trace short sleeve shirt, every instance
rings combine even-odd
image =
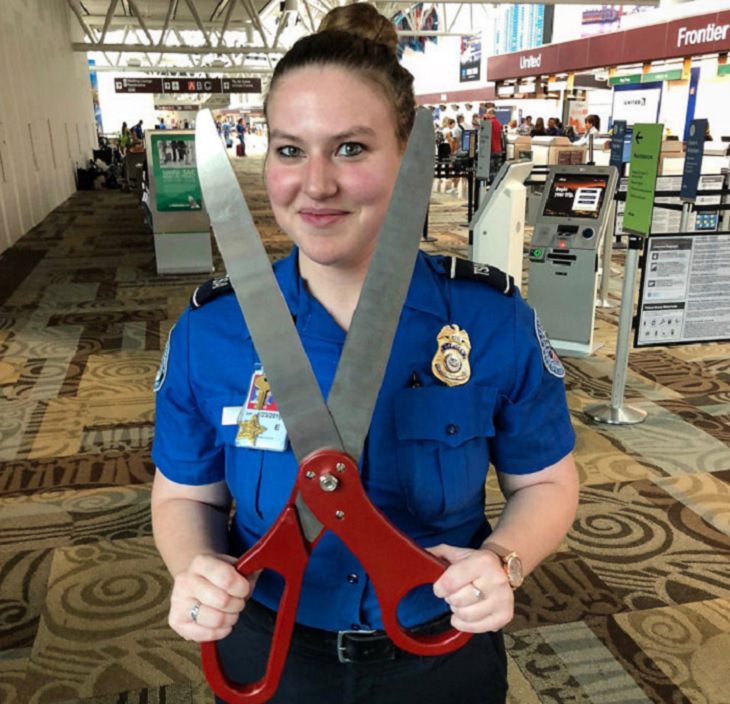
[[[490,463],[503,473],[524,474],[539,471],[557,462],[573,449],[574,440],[559,362],[541,337],[535,314],[516,291],[511,297],[482,282],[448,279],[442,259],[421,253],[418,257],[360,462],[362,480],[370,499],[397,528],[423,547],[443,543],[476,548],[491,531],[484,515],[484,486]],[[159,375],[153,460],[168,479],[191,486],[226,481],[236,506],[231,532],[231,554],[241,554],[261,537],[284,508],[297,475],[297,461],[289,447],[284,452],[235,447],[237,410],[243,403],[259,361],[235,295],[223,295],[196,309],[188,308],[172,330]],[[326,532],[314,550],[306,571],[297,620],[322,629],[383,628],[374,588],[358,560],[334,534]],[[307,289],[297,272],[297,249],[275,266],[275,274],[325,399],[329,393],[346,334]],[[468,334],[470,374],[467,383],[449,387],[433,373],[432,365],[440,332],[445,325],[457,325]],[[429,584],[407,596],[398,609],[404,626],[419,624],[445,611],[445,604],[434,596]],[[264,571],[256,586],[255,598],[275,610],[282,589],[277,577]]]

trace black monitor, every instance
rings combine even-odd
[[[462,130],[461,138],[460,151],[466,153],[470,156],[474,157],[475,141],[475,130]]]
[[[550,188],[543,211],[543,216],[559,218],[598,219],[605,196],[609,178],[607,174],[575,173],[557,173],[550,184]]]

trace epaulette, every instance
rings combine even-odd
[[[506,295],[511,296],[514,292],[514,278],[510,275],[496,267],[478,263],[452,256],[445,256],[444,261],[444,269],[447,276],[451,279],[469,279],[485,283],[499,290]]]
[[[223,294],[233,292],[233,288],[229,280],[228,275],[210,280],[198,287],[192,295],[190,303],[192,308],[195,310],[214,299]]]

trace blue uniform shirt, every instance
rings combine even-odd
[[[560,460],[573,449],[574,439],[558,362],[548,359],[549,348],[540,343],[535,314],[516,292],[510,297],[482,282],[448,279],[441,259],[420,253],[418,257],[361,460],[362,479],[369,498],[395,526],[424,547],[442,543],[477,548],[490,531],[484,515],[484,485],[490,461],[500,472],[522,474],[538,471]],[[165,477],[175,482],[194,486],[226,480],[236,505],[231,551],[236,556],[254,544],[274,521],[290,496],[298,468],[291,449],[281,452],[235,447],[236,424],[223,424],[224,409],[243,405],[258,358],[235,295],[221,295],[198,309],[187,308],[172,331],[157,386],[156,430],[152,456]],[[297,617],[300,623],[324,629],[383,628],[374,588],[357,560],[334,534],[327,532],[314,550],[307,569]],[[297,249],[275,265],[275,273],[325,399],[329,393],[346,335],[298,276]],[[466,384],[449,387],[434,376],[431,366],[442,326],[454,323],[470,335],[471,377]],[[407,596],[398,608],[401,624],[412,627],[447,610],[427,585]],[[255,598],[276,610],[281,590],[280,578],[265,571],[257,584]]]

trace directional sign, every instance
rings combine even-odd
[[[697,195],[705,144],[705,135],[708,125],[708,119],[695,119],[691,123],[687,140],[680,196],[683,201],[690,202],[695,202]]]
[[[614,120],[611,140],[610,165],[616,167],[622,174],[624,143],[627,124],[625,120]]]
[[[656,179],[663,132],[663,124],[636,124],[633,129],[632,148],[630,163],[630,172],[625,207],[623,225],[624,230],[633,234],[648,236],[651,228]]]

